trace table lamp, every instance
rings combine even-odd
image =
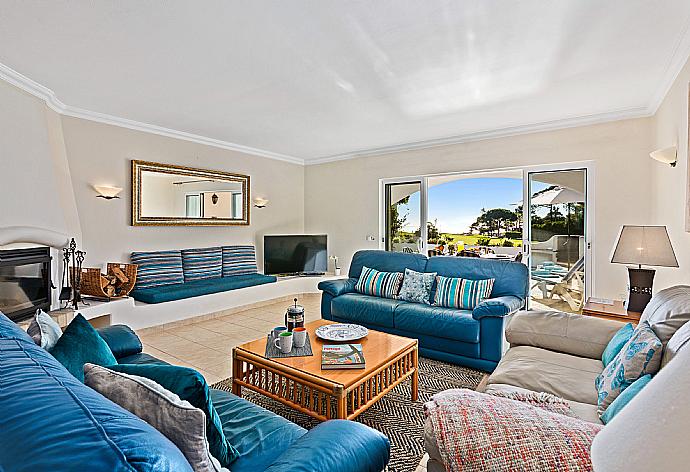
[[[667,230],[665,226],[643,226],[623,225],[619,234],[611,259],[611,263],[630,264],[638,265],[638,268],[628,267],[629,277],[629,296],[626,310],[637,312],[642,312],[652,297],[652,288],[655,269],[642,269],[642,265],[649,266],[679,267]]]

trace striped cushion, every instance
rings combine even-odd
[[[434,299],[434,305],[438,306],[468,310],[472,310],[477,305],[490,296],[495,279],[474,280],[436,276],[437,286]]]
[[[215,278],[220,278],[222,271],[222,254],[220,246],[219,247],[205,248],[188,249],[182,250],[182,258],[184,273],[184,278],[185,282],[204,279]]]
[[[176,284],[184,282],[181,251],[177,250],[171,250],[169,251],[135,252],[131,252],[131,262],[138,265],[137,273],[136,288],[141,289],[164,285]]]
[[[258,272],[256,261],[255,247],[250,245],[224,246],[222,249],[222,273],[223,277],[229,277],[239,275],[254,274]]]
[[[395,298],[398,294],[402,284],[403,278],[403,274],[399,272],[382,272],[363,266],[360,276],[355,286],[356,291],[364,294],[386,298]]]

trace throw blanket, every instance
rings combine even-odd
[[[544,392],[519,392],[515,391],[509,392],[488,389],[485,393],[495,396],[501,397],[528,403],[534,406],[551,412],[575,417],[572,413],[569,403],[565,400],[552,394]]]
[[[471,471],[540,472],[549,471],[575,472],[592,470],[589,451],[593,438],[604,426],[549,411],[543,408],[535,408],[532,404],[506,398],[462,389],[446,391],[436,395],[425,406],[425,413],[431,421],[441,456],[449,472]]]

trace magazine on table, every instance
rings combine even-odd
[[[363,369],[365,366],[365,361],[362,346],[361,344],[341,344],[339,345],[324,345],[322,349],[322,369]]]

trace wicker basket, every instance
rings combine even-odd
[[[81,295],[104,299],[122,298],[129,295],[136,282],[137,268],[137,264],[113,263],[107,263],[107,276],[114,276],[114,269],[117,268],[122,271],[128,280],[119,285],[119,293],[112,295],[108,295],[104,290],[102,283],[103,280],[100,268],[82,268],[80,289]]]

